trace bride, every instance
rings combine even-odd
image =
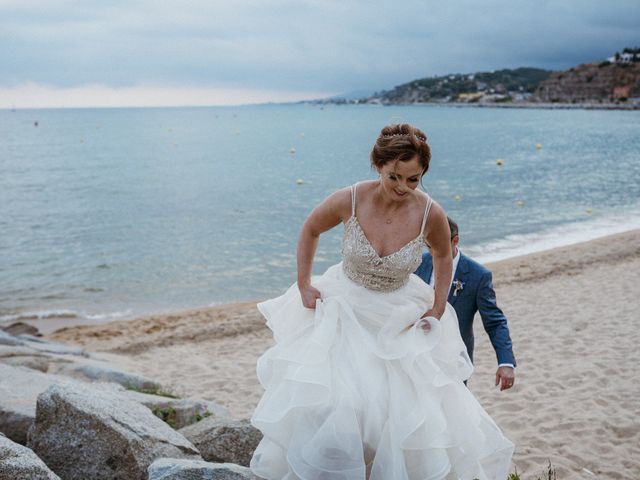
[[[472,365],[460,336],[455,310],[446,302],[452,276],[449,228],[443,209],[417,187],[429,166],[431,154],[425,133],[409,124],[389,125],[382,130],[371,153],[371,162],[380,175],[379,180],[362,182],[333,193],[312,211],[302,228],[298,245],[298,280],[284,295],[257,305],[274,335],[275,345],[258,360],[257,375],[265,390],[251,421],[264,435],[251,461],[252,472],[269,480],[343,480],[506,479],[514,448],[462,382],[472,375]],[[318,277],[311,278],[312,262],[320,235],[340,223],[344,224],[341,262]],[[421,262],[422,246],[429,244],[434,261],[435,290],[413,273]]]

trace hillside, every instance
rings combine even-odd
[[[447,104],[495,104],[521,106],[548,104],[556,104],[561,107],[573,105],[579,107],[640,109],[640,48],[626,48],[621,52],[603,61],[579,65],[568,70],[557,72],[535,68],[504,69],[495,71],[464,74],[455,74],[418,79],[361,99],[342,97],[316,101],[320,103],[363,103],[389,105],[430,103]]]
[[[562,72],[554,72],[538,86],[535,92],[535,97],[541,102],[560,103],[615,102],[625,102],[629,99],[636,99],[640,97],[640,61],[628,62],[628,63],[604,61],[598,63],[584,64]]]
[[[492,72],[483,72],[472,74],[458,74],[420,79],[398,86],[391,90],[369,97],[369,101],[378,101],[383,104],[403,104],[433,102],[464,101],[476,101],[485,96],[491,96],[497,101],[507,97],[510,91],[524,99],[531,95],[542,81],[548,78],[552,72],[545,70],[533,68],[519,68],[517,69],[505,69]]]

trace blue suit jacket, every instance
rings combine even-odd
[[[458,280],[464,284],[463,288],[455,296],[453,285],[448,296],[448,303],[452,305],[457,314],[461,336],[467,348],[469,356],[473,360],[474,341],[473,328],[473,321],[476,311],[480,312],[484,328],[488,335],[496,353],[498,364],[507,363],[516,364],[506,318],[496,302],[496,298],[492,283],[492,275],[490,271],[480,264],[460,252],[460,258],[453,279]],[[422,262],[415,273],[428,284],[433,270],[432,256],[424,252]]]

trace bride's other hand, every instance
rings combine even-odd
[[[300,286],[299,284],[299,289],[304,307],[312,309],[315,309],[317,299],[321,299],[321,294],[319,290],[310,285],[306,285]]]
[[[424,317],[421,317],[418,321],[420,325],[419,326],[425,333],[429,332],[431,330],[431,326],[429,321]]]
[[[432,308],[428,310],[421,316],[424,317],[433,317],[437,319],[438,320],[440,320],[444,312],[438,310],[434,308]]]
[[[426,332],[430,332],[431,328],[430,322],[427,320],[427,316],[433,318],[439,321],[442,314],[438,312],[433,307],[426,312],[422,315],[419,321],[420,323],[420,327]]]

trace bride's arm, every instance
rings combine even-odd
[[[435,297],[433,307],[426,312],[424,316],[432,316],[440,319],[444,313],[452,278],[452,256],[450,231],[445,212],[435,201],[431,208],[425,234],[425,240],[430,247],[430,251],[433,261],[434,277],[435,283],[434,290]]]
[[[318,245],[320,234],[334,227],[350,216],[351,208],[351,194],[349,188],[338,191],[329,196],[312,211],[303,224],[298,242],[297,251],[298,287],[301,294],[303,305],[308,308],[315,308],[316,299],[321,298],[319,291],[311,286],[311,275],[313,259]]]

